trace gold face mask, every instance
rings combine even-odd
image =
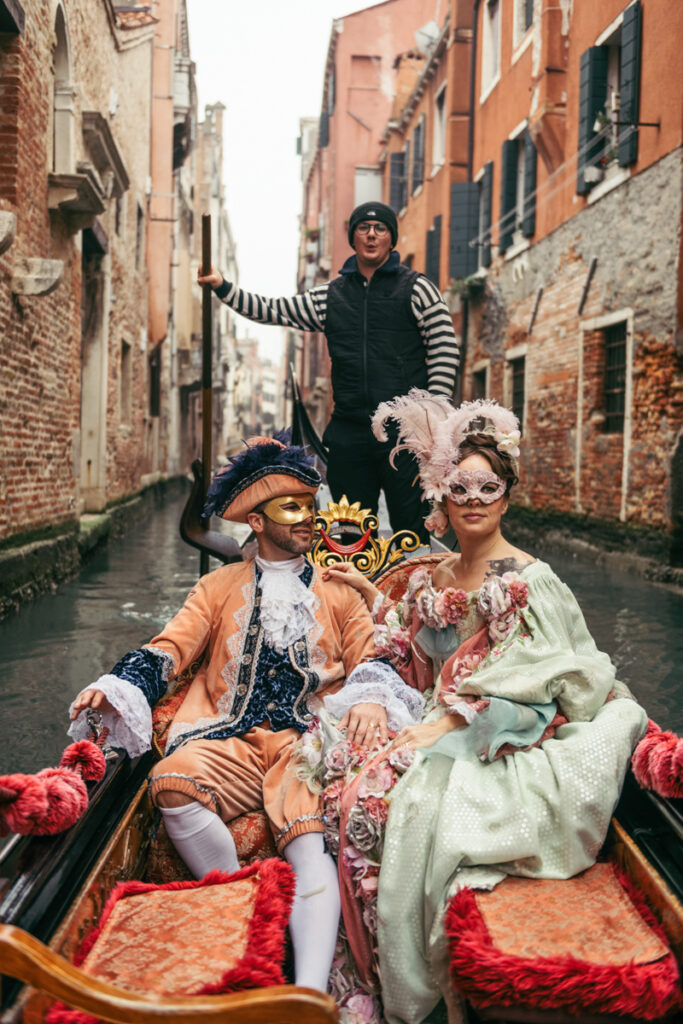
[[[263,514],[273,522],[283,525],[291,525],[305,521],[311,517],[315,520],[317,512],[314,497],[308,493],[275,497],[266,503],[263,508]]]

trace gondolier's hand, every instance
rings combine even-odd
[[[86,689],[78,696],[74,702],[71,718],[72,722],[83,710],[90,707],[101,712],[113,712],[120,717],[120,712],[112,706],[102,691],[95,689]]]
[[[223,282],[223,276],[213,265],[208,275],[204,276],[203,277],[201,264],[198,268],[197,277],[197,283],[201,286],[206,284],[210,285],[212,289],[218,288]]]
[[[347,739],[366,747],[370,746],[378,742],[382,745],[387,742],[388,736],[387,716],[385,708],[379,704],[367,702],[354,705],[347,713],[341,721],[340,726],[347,729]]]

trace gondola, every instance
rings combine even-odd
[[[290,986],[258,990],[229,996],[198,997],[192,1009],[181,1000],[153,1001],[119,993],[116,998],[95,983],[84,984],[83,975],[69,976],[65,964],[71,961],[86,931],[93,925],[116,882],[145,878],[149,868],[150,847],[157,823],[146,793],[145,779],[154,758],[151,753],[132,761],[116,753],[108,763],[104,779],[92,787],[89,808],[81,820],[67,832],[54,837],[15,837],[0,855],[0,963],[6,975],[2,980],[2,1024],[39,1020],[55,997],[61,996],[104,1020],[140,1022],[160,1015],[180,1020],[195,1012],[234,1022],[255,1020],[328,1022],[337,1018],[330,999]],[[607,839],[610,854],[626,871],[660,918],[679,961],[683,960],[683,802],[642,790],[630,772]],[[242,552],[237,543],[206,527],[200,517],[203,477],[200,463],[194,466],[195,483],[182,515],[181,532],[188,543],[226,563],[242,558]],[[418,540],[402,534],[364,553],[353,544],[354,555],[375,579],[393,574],[404,559],[418,553]],[[319,522],[328,538],[339,528],[367,535],[367,511],[347,504],[332,504]],[[294,388],[295,425],[298,421],[301,440],[309,429],[301,397]],[[321,544],[315,556],[319,562],[343,557],[333,543],[332,548]],[[543,1020],[528,1010],[513,1012],[507,1007],[505,1020]],[[471,1019],[503,1019],[488,1011],[470,1009]],[[586,1023],[597,1018],[589,1015],[572,1018]]]
[[[155,757],[152,752],[136,759],[112,751],[103,779],[91,785],[88,810],[70,830],[51,837],[15,836],[0,853],[0,989],[2,1024],[37,1024],[57,999],[95,1018],[126,1024],[139,1024],[159,1018],[184,1024],[201,1016],[228,1024],[249,1024],[256,1021],[307,1024],[331,1024],[339,1018],[332,998],[288,984],[223,995],[200,995],[182,998],[141,995],[95,981],[72,965],[83,938],[99,918],[108,897],[119,882],[146,878],[159,868],[158,814],[149,803],[145,780]],[[679,964],[683,961],[683,803],[642,788],[629,771],[603,853],[618,863],[658,918]],[[406,559],[416,555],[420,563],[435,556],[420,554],[418,537],[405,531],[390,538],[378,538],[376,517],[344,499],[319,515],[320,538],[311,554],[319,564],[350,558],[376,582],[391,580],[410,569]],[[201,518],[207,461],[194,463],[194,484],[183,513],[180,528],[183,539],[201,552],[204,567],[210,555],[225,563],[241,560],[243,551],[235,541],[209,528]],[[540,1010],[527,1004],[482,1008],[472,998],[467,1004],[467,1021],[575,1021],[579,1024],[624,1019],[575,1010],[570,1016]],[[296,380],[292,374],[293,442],[309,444],[323,464],[327,453],[309,421]]]

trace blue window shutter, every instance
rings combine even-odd
[[[467,277],[476,272],[478,266],[477,247],[469,244],[478,236],[479,184],[473,182],[451,183],[449,249],[449,274],[451,279],[459,279]]]
[[[537,166],[537,151],[528,129],[524,137],[524,206],[523,211],[522,234],[526,237],[532,237],[535,232],[536,200]]]
[[[641,25],[642,13],[640,0],[624,11],[621,36],[620,71],[620,99],[619,122],[637,123],[639,115],[640,68],[641,60]],[[618,147],[618,164],[624,168],[636,162],[638,149],[638,128],[631,128],[627,123],[619,126]]]
[[[329,143],[329,114],[325,112],[320,115],[319,130],[319,144],[320,148],[328,147]]]
[[[499,243],[499,250],[502,255],[510,247],[515,229],[516,187],[518,152],[519,140],[504,140],[502,147]]]
[[[480,187],[480,201],[482,205],[482,213],[479,223],[485,239],[480,241],[482,266],[489,267],[491,263],[491,247],[490,234],[492,218],[493,169],[493,161],[488,161],[485,165]]]
[[[401,208],[403,176],[404,152],[399,152],[390,154],[390,195],[389,204],[394,211],[398,213]]]
[[[593,127],[597,114],[605,110],[607,94],[607,74],[608,46],[590,47],[580,57],[580,87],[578,128],[577,193],[583,195],[590,191],[591,184],[585,180],[585,169],[587,165],[595,165],[603,145],[603,139],[597,139]]]

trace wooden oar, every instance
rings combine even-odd
[[[203,479],[203,495],[206,496],[211,481],[212,459],[212,288],[206,283],[203,287],[202,304],[202,455]],[[211,270],[211,214],[202,214],[202,276],[208,275]],[[200,577],[209,571],[209,554],[203,549],[200,554]]]

